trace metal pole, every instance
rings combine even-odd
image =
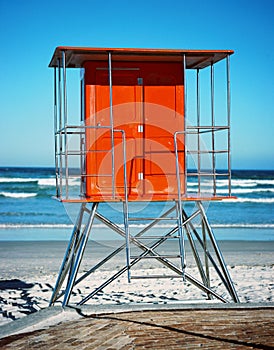
[[[64,109],[64,125],[66,128],[67,124],[67,92],[66,75],[66,55],[65,51],[62,51],[62,55],[63,71],[63,89]]]
[[[205,265],[207,281],[208,281],[207,287],[210,287],[210,282],[209,265],[208,256],[206,252],[207,252],[207,245],[206,234],[204,221],[202,219],[202,235],[203,239],[204,255]]]
[[[178,230],[179,232],[179,244],[180,256],[182,272],[182,275],[184,282],[185,280],[184,270],[186,265],[185,260],[185,249],[184,236],[184,232],[182,214],[182,204],[180,204],[181,200],[180,198],[177,204],[177,213],[179,220]]]
[[[204,221],[202,219],[202,224],[201,222],[202,228],[202,235],[203,239],[204,255],[205,267],[206,277],[206,281],[205,285],[209,288],[210,288],[210,277],[209,270],[208,257],[206,251],[207,253],[207,247],[206,234]],[[208,299],[212,299],[211,295],[209,293],[208,295]]]
[[[113,110],[113,95],[112,76],[112,59],[111,52],[108,53],[109,77],[109,89],[110,109],[110,115],[111,135],[111,143],[112,169],[112,197],[115,197],[115,166],[114,161],[115,163],[114,150],[114,129]]]
[[[89,217],[88,222],[85,228],[85,230],[81,238],[81,240],[79,248],[75,259],[75,263],[72,271],[70,277],[70,279],[67,286],[66,291],[62,305],[65,306],[67,305],[74,285],[75,279],[79,269],[83,256],[84,252],[88,239],[89,235],[95,215],[98,205],[98,203],[93,203],[92,209],[90,214]]]
[[[178,151],[177,136],[178,135],[182,134],[185,135],[185,132],[183,131],[178,131],[174,133],[174,146],[175,156],[176,174],[177,181],[178,195],[178,202],[180,202],[180,209],[182,209],[181,196],[182,198],[181,187],[180,168],[179,165]]]
[[[200,194],[201,190],[201,183],[200,174],[201,170],[200,145],[200,105],[200,86],[199,71],[199,67],[197,70],[197,86],[196,90],[197,96],[196,95],[197,109],[197,144],[198,168],[198,194]]]
[[[229,54],[226,58],[226,62],[227,80],[227,114],[228,134],[228,164],[229,182],[228,186],[229,188],[229,196],[231,196],[231,152],[230,129],[231,109],[231,101],[230,82],[230,58]]]
[[[57,81],[56,74],[56,67],[54,67],[54,132],[56,136],[57,128],[57,90],[56,85]]]
[[[63,187],[63,158],[62,160],[63,154],[62,156],[63,148],[63,137],[61,129],[62,129],[62,94],[61,75],[61,62],[59,57],[58,59],[58,83],[59,103],[59,149],[60,169],[60,180],[59,178],[60,184],[60,196],[62,199],[62,194],[63,190],[62,185]]]
[[[79,246],[81,242],[85,231],[85,226],[81,231],[81,222],[80,225],[78,229],[76,230],[75,235],[74,243],[72,249],[69,265],[66,267],[67,281],[67,285],[65,289],[65,293],[66,292],[68,284],[69,284],[74,267],[75,261],[75,257],[79,248]],[[84,214],[85,209],[84,209],[82,214]]]
[[[58,158],[57,151],[58,147],[57,144],[58,140],[57,131],[57,88],[56,83],[57,85],[57,80],[56,73],[57,75],[56,68],[55,66],[54,69],[54,139],[55,157],[55,171],[56,189],[56,196],[58,199],[59,195],[58,176]]]
[[[183,211],[181,195],[181,185],[180,172],[178,156],[177,135],[180,134],[185,134],[185,132],[179,132],[179,131],[174,133],[174,146],[175,154],[176,170],[177,184],[178,196],[178,200],[176,204],[177,215],[178,221],[179,241],[180,249],[181,262],[183,275],[183,280],[184,278],[185,258],[184,238],[183,229],[183,224],[182,211]]]
[[[211,64],[211,116],[212,136],[212,161],[213,181],[213,191],[214,197],[216,194],[216,171],[215,166],[216,168],[215,161],[216,163],[215,154],[215,133],[214,128],[215,124],[214,105],[214,67],[212,62]]]
[[[66,55],[65,51],[62,51],[63,74],[63,90],[64,110],[64,137],[65,157],[65,167],[66,175],[65,179],[66,183],[66,199],[68,199],[68,175],[69,177],[68,170],[68,152],[67,133],[67,121],[68,123],[67,116],[67,93],[66,74]]]
[[[62,95],[61,78],[61,62],[59,57],[58,60],[58,85],[59,103],[59,132],[62,128]]]
[[[227,281],[225,279],[212,256],[209,252],[206,246],[204,246],[203,240],[202,240],[194,226],[190,221],[188,224],[190,227],[202,248],[204,252],[212,264],[216,271],[218,275],[224,284],[227,289],[228,289]],[[184,219],[185,221],[188,217],[186,213],[184,211],[183,214]],[[208,277],[209,279],[209,274]]]
[[[49,305],[51,305],[55,302],[58,297],[58,294],[61,287],[65,278],[69,267],[69,263],[71,259],[72,255],[71,254],[74,244],[75,239],[81,227],[82,219],[86,204],[84,202],[81,206],[76,222],[74,226],[68,246],[63,260],[55,286]]]
[[[80,182],[80,192],[81,196],[84,196],[85,192],[86,183],[86,179],[85,160],[85,143],[86,145],[85,138],[85,132],[82,132],[81,136],[80,134],[80,175],[81,173]],[[83,129],[84,130],[85,130],[84,126]]]
[[[191,232],[187,224],[185,227],[187,235],[194,257],[202,279],[204,284],[208,287],[209,286],[208,283],[207,278],[203,269],[202,263],[194,240],[192,236]]]
[[[183,60],[183,74],[184,94],[184,130],[186,129],[187,113],[187,88],[186,69],[186,56],[184,53]],[[187,193],[187,133],[185,133],[184,136],[184,185],[185,193]]]
[[[239,299],[230,276],[226,265],[220,249],[219,249],[218,245],[208,221],[203,207],[201,202],[197,201],[197,204],[200,209],[202,217],[203,220],[212,244],[216,254],[218,260],[228,284],[228,291],[229,291],[232,298],[233,298],[234,302],[239,302]]]
[[[129,228],[129,216],[128,195],[127,179],[127,175],[126,160],[127,162],[126,153],[126,138],[125,131],[123,130],[113,130],[116,132],[121,132],[122,134],[123,155],[123,167],[124,173],[123,171],[124,179],[124,192],[123,211],[124,221],[126,245],[126,256],[127,272],[128,282],[130,283],[131,278],[130,267],[130,242],[129,235],[130,237]]]

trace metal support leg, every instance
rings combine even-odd
[[[201,246],[205,255],[206,255],[208,259],[211,263],[216,272],[227,290],[229,290],[227,282],[217,264],[212,256],[204,244],[203,240],[202,239],[197,231],[194,226],[192,222],[190,221],[188,224],[191,230],[195,236],[197,240]],[[183,213],[184,219],[188,217],[186,213],[184,211]]]
[[[208,221],[203,207],[201,202],[197,201],[197,204],[201,212],[202,217],[209,236],[216,254],[218,260],[224,275],[227,281],[227,283],[231,297],[233,298],[234,302],[240,302],[235,289],[229,273],[223,257],[211,228]]]
[[[65,254],[59,273],[55,286],[49,305],[51,306],[57,299],[58,298],[58,294],[61,288],[68,271],[72,257],[73,248],[76,238],[76,237],[79,233],[81,227],[84,211],[87,203],[83,203],[81,206],[72,234]]]
[[[67,305],[74,285],[75,279],[79,269],[81,261],[82,261],[83,255],[88,239],[91,228],[95,215],[98,205],[98,203],[93,203],[91,212],[89,216],[89,219],[86,226],[83,234],[81,238],[81,240],[77,254],[75,260],[74,266],[70,275],[70,279],[69,279],[64,298],[62,306],[66,306]]]
[[[202,280],[204,284],[208,287],[208,282],[207,277],[204,271],[202,263],[196,247],[195,243],[188,225],[186,225],[186,229],[187,235],[194,257],[196,263],[199,270],[200,275]]]
[[[128,282],[129,284],[131,280],[130,265],[130,241],[129,239],[130,235],[129,231],[128,214],[128,206],[126,201],[123,202],[124,221],[125,232],[126,248],[126,258],[127,272]]]
[[[183,280],[185,280],[184,274],[185,264],[185,252],[184,243],[183,222],[182,214],[183,210],[182,202],[181,183],[181,179],[179,163],[178,151],[177,136],[181,134],[185,135],[185,133],[183,132],[179,132],[179,131],[174,133],[174,141],[175,159],[176,175],[177,183],[178,199],[176,203],[177,213],[178,222],[179,234],[180,254],[181,256],[182,274]]]
[[[207,294],[210,299],[214,297],[223,302],[229,302],[210,287],[207,273],[203,266],[201,257],[192,235],[197,238],[197,242],[201,244],[204,253],[206,257],[212,264],[227,290],[235,302],[239,301],[235,292],[233,295],[233,286],[228,273],[225,273],[225,263],[220,263],[221,253],[216,251],[216,247],[214,247],[222,271],[218,268],[215,257],[213,258],[210,254],[205,243],[205,236],[208,231],[208,236],[213,246],[216,242],[212,232],[209,232],[210,228],[208,223],[201,203],[197,203],[198,209],[189,216],[182,209],[182,228],[186,230],[194,257],[200,273],[201,281],[199,281],[181,268],[179,268],[166,257],[158,253],[155,249],[178,231],[179,234],[179,226],[176,226],[167,233],[150,245],[143,244],[138,238],[144,234],[148,229],[152,227],[170,213],[178,208],[175,206],[167,211],[161,218],[157,218],[145,228],[134,236],[132,236],[128,233],[128,237],[131,243],[144,251],[141,254],[130,261],[130,267],[136,265],[142,258],[149,257],[155,259],[176,273],[174,277],[179,277],[184,273],[185,279]],[[120,235],[125,238],[127,234],[125,231],[113,222],[106,218],[96,211],[98,204],[93,204],[91,211],[83,206],[82,213],[86,212],[89,216],[88,223],[80,235],[79,231],[77,239],[77,228],[71,239],[61,271],[63,273],[59,275],[58,291],[57,288],[52,299],[54,302],[70,266],[70,271],[66,291],[58,295],[58,298],[65,294],[63,306],[68,304],[73,287],[108,261],[127,246],[124,244],[98,263],[77,280],[76,278],[81,262],[88,239],[92,224],[95,217],[105,224]],[[79,305],[83,304],[128,270],[127,264],[106,280],[90,294],[80,301]],[[200,238],[200,234],[196,231],[192,220],[199,215],[202,217],[205,228],[204,236]],[[82,219],[78,218],[78,230],[79,228],[79,223]]]
[[[185,254],[184,235],[183,228],[182,209],[182,205],[180,204],[181,200],[180,198],[177,203],[177,209],[178,223],[179,241],[179,245],[181,261],[182,275],[184,281],[185,279],[184,272],[186,263],[185,262]]]
[[[207,249],[207,246],[206,233],[204,221],[202,219],[202,234],[203,238],[204,252],[205,270],[206,270],[206,282],[207,280],[206,286],[209,287],[210,287],[210,277],[209,270],[208,257],[206,253]],[[208,298],[211,299],[211,297],[212,296],[208,295]]]

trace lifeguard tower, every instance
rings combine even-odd
[[[54,68],[54,106],[56,181],[56,196],[61,202],[79,203],[80,210],[65,255],[50,303],[62,297],[64,306],[70,302],[73,288],[97,270],[123,250],[125,251],[125,264],[82,299],[78,304],[82,305],[122,275],[126,275],[128,280],[146,278],[179,278],[192,284],[204,292],[208,299],[215,299],[225,302],[239,302],[234,286],[206,215],[205,207],[212,201],[231,199],[230,140],[230,56],[234,52],[229,50],[184,50],[138,49],[57,47],[49,66]],[[94,220],[99,221],[125,240],[123,244],[79,276],[80,267],[89,236],[93,229]],[[80,70],[79,81],[80,108],[77,123],[69,121],[68,98],[68,72],[71,68]],[[133,267],[139,263],[146,261],[148,265],[154,260],[166,268],[170,274],[137,276]],[[100,205],[107,202],[111,205],[120,204],[123,225],[118,224],[99,209]],[[186,239],[197,267],[198,277],[189,274],[185,246]],[[169,240],[177,241],[177,251],[172,254],[163,253],[158,248]],[[225,291],[219,292],[211,283],[211,273],[212,268]],[[164,209],[156,215],[150,203],[159,203]],[[79,187],[77,192],[71,190],[70,181],[77,181]],[[145,210],[132,214],[140,202]],[[215,78],[215,66],[218,62],[219,78]],[[220,79],[226,81],[220,88]]]

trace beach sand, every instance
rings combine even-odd
[[[7,323],[31,313],[47,307],[52,293],[60,266],[66,249],[67,242],[61,241],[22,241],[20,242],[1,242],[0,249],[1,278],[0,283],[1,296],[0,301],[1,314],[0,325]],[[274,302],[274,261],[274,241],[221,241],[219,244],[241,302],[257,303]],[[87,303],[96,305],[107,304],[137,303],[177,303],[201,300],[207,298],[204,293],[189,283],[177,278],[133,280],[130,284],[126,281],[128,277],[124,274]],[[125,255],[123,251],[101,269],[92,274],[93,275],[75,287],[70,302],[78,302],[124,264]],[[90,241],[87,247],[80,272],[88,270],[96,261],[109,253],[123,242],[107,241],[96,242]],[[149,269],[143,262],[132,269],[132,274],[140,275],[165,273],[165,268],[159,264],[150,264]],[[197,273],[193,258],[189,253],[189,247],[186,246],[187,267],[186,271],[195,277]],[[218,288],[218,281],[212,273],[212,286]]]

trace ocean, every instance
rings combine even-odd
[[[0,171],[0,241],[16,241],[65,240],[69,239],[80,204],[64,204],[54,199],[55,193],[55,180],[53,168],[24,168],[2,167]],[[226,201],[206,203],[206,208],[208,217],[217,238],[221,240],[235,240],[274,241],[274,171],[256,170],[233,170],[232,175],[232,194],[238,199]],[[118,224],[122,224],[121,206],[102,203],[99,208],[102,213],[113,220]],[[143,211],[156,215],[163,210],[163,203],[133,203],[132,206],[137,213]],[[95,222],[94,231],[102,239],[116,239],[116,234],[109,232],[103,235],[102,224]],[[220,193],[226,190],[222,181],[218,179],[217,184]],[[135,229],[144,224],[135,223]],[[191,186],[197,186],[193,182]],[[165,208],[170,204],[165,204]],[[194,204],[186,204],[190,206]]]

